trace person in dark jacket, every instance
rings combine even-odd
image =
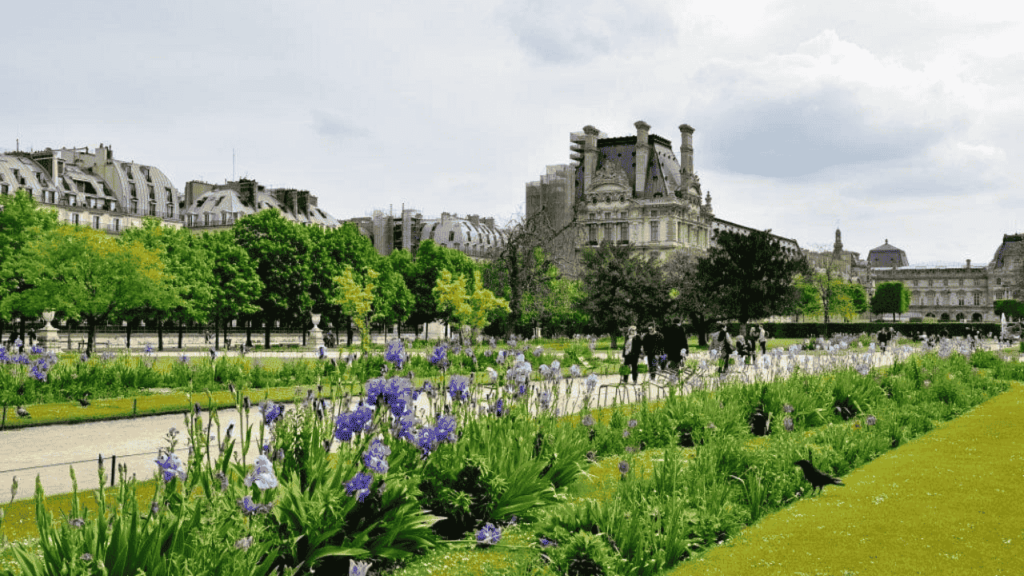
[[[683,321],[681,317],[677,317],[674,324],[667,326],[664,330],[664,342],[667,361],[666,370],[671,381],[675,383],[684,354],[689,355],[688,336],[683,325]]]
[[[727,372],[729,363],[729,357],[735,349],[735,343],[728,331],[725,323],[720,323],[718,332],[715,336],[715,343],[720,352],[723,362],[718,373],[723,374]]]
[[[654,323],[648,324],[648,333],[642,337],[642,343],[643,351],[646,356],[649,370],[648,375],[649,380],[654,380],[660,365],[659,358],[664,352],[664,336],[658,332]]]
[[[638,365],[641,349],[641,339],[637,334],[637,330],[635,326],[629,326],[623,348],[622,356],[624,366],[627,366],[632,375],[633,384],[636,384],[638,379]],[[623,374],[622,379],[622,383],[628,383],[628,374]]]

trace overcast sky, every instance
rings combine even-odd
[[[307,189],[338,219],[366,215],[375,208],[416,207],[429,216],[446,211],[508,219],[524,210],[526,181],[536,180],[549,164],[569,163],[569,134],[590,123],[611,136],[634,135],[633,122],[643,119],[678,152],[680,123],[694,126],[695,167],[719,217],[795,239],[804,247],[831,246],[837,224],[846,249],[866,253],[886,240],[906,251],[912,265],[939,261],[988,263],[1004,234],[1024,230],[1024,109],[1024,17],[1003,1],[846,2],[764,1],[403,1],[347,2],[176,0],[172,2],[44,0],[5,5],[3,88],[0,103],[0,149],[84,146],[111,144],[116,158],[156,165],[182,190],[189,179],[220,183],[236,174],[267,184]]]

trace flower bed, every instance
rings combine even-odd
[[[361,402],[353,407],[342,398],[312,396],[290,411],[270,402],[256,408],[235,397],[240,430],[222,429],[217,412],[205,421],[197,412],[187,420],[188,449],[177,450],[178,435],[172,433],[157,465],[160,482],[149,509],[137,510],[134,480],[121,477],[116,505],[90,514],[77,509],[54,529],[37,488],[37,521],[42,533],[43,558],[20,552],[23,573],[93,573],[101,562],[121,573],[268,574],[281,567],[287,573],[330,570],[360,573],[371,562],[375,570],[399,564],[435,549],[472,546],[501,547],[501,528],[513,522],[530,523],[552,565],[568,572],[603,566],[608,572],[651,574],[702,550],[792,499],[804,483],[791,462],[811,449],[815,466],[838,476],[1007,387],[969,364],[966,350],[910,359],[894,366],[889,375],[851,370],[814,376],[798,372],[785,381],[677,395],[660,404],[641,403],[631,416],[624,408],[591,412],[585,399],[582,414],[556,418],[557,395],[534,417],[526,408],[530,399],[545,403],[525,354],[509,358],[490,374],[493,396],[485,403],[475,392],[482,383],[453,375],[444,386],[413,385],[400,354],[393,349],[387,367],[403,376],[370,379]],[[615,502],[560,502],[598,456],[623,453]],[[650,479],[637,478],[633,462],[638,449],[694,444],[692,464],[681,468],[672,449]],[[230,461],[231,447],[238,441],[244,454],[254,441],[262,453],[257,462]],[[417,415],[410,407],[424,393],[432,409]],[[565,373],[552,361],[548,381]],[[978,364],[992,359],[975,355]]]

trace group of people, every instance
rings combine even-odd
[[[723,374],[728,370],[730,357],[735,351],[739,356],[740,360],[743,364],[752,363],[756,356],[756,352],[759,346],[763,356],[766,352],[766,345],[769,337],[767,332],[761,324],[748,327],[746,337],[742,332],[734,339],[729,333],[725,323],[720,322],[717,326],[717,331],[712,338],[712,348],[718,350],[721,360],[719,372]]]
[[[688,337],[681,318],[676,318],[673,324],[666,326],[663,333],[659,333],[654,322],[648,325],[646,334],[639,335],[636,326],[629,326],[622,351],[623,369],[621,373],[623,383],[628,383],[628,378],[631,373],[633,383],[636,384],[638,379],[638,366],[641,355],[646,356],[649,377],[652,381],[659,372],[663,370],[670,374],[677,374],[681,363],[689,352]]]
[[[629,326],[622,352],[623,367],[621,373],[623,383],[628,383],[630,374],[634,385],[638,381],[638,367],[641,356],[645,356],[648,368],[648,378],[653,381],[659,372],[663,372],[671,382],[677,377],[679,368],[689,353],[688,336],[684,327],[682,318],[676,318],[673,323],[663,328],[663,333],[659,333],[654,323],[647,325],[647,333],[639,335],[636,326]],[[718,323],[716,332],[711,336],[709,344],[713,348],[718,349],[722,360],[719,372],[724,373],[728,370],[729,356],[734,352],[739,353],[744,363],[753,362],[758,346],[765,355],[768,335],[762,325],[750,326],[745,337],[741,332],[735,339],[729,334],[725,323]]]

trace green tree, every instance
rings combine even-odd
[[[380,322],[389,327],[402,322],[409,318],[414,309],[415,300],[402,275],[394,270],[393,260],[389,257],[383,257],[376,260],[375,267],[378,276],[376,280],[373,321]]]
[[[745,331],[749,320],[785,314],[792,310],[800,296],[792,281],[798,275],[808,275],[811,270],[804,254],[795,255],[788,253],[782,246],[780,241],[772,237],[769,231],[751,231],[748,235],[724,231],[716,235],[716,244],[709,249],[706,257],[698,260],[698,274],[705,276],[713,290],[707,297],[718,299],[719,304],[729,318],[736,318],[741,324],[741,330]]]
[[[1024,319],[1024,303],[1013,299],[995,300],[994,303],[994,311],[997,316],[1006,315],[1008,320],[1013,319]]]
[[[183,323],[194,321],[204,322],[213,304],[214,278],[211,268],[210,255],[202,245],[202,240],[187,229],[163,226],[160,219],[145,216],[142,227],[127,228],[120,238],[124,241],[136,241],[159,254],[166,270],[174,297],[168,301],[163,309],[152,308],[150,304],[138,312],[142,319],[155,323],[158,331],[158,349],[163,351],[163,330],[165,321],[175,321],[178,326],[178,349],[183,345]]]
[[[707,335],[711,330],[715,322],[727,319],[727,312],[720,304],[719,300],[708,296],[713,293],[715,287],[710,282],[710,278],[702,273],[698,266],[698,256],[685,250],[677,250],[672,253],[662,265],[665,281],[664,291],[669,295],[670,301],[669,311],[672,316],[686,316],[698,336],[699,345],[707,345]]]
[[[122,311],[140,308],[148,302],[159,301],[171,297],[173,293],[158,252],[145,248],[140,242],[119,242],[106,234],[89,228],[74,226],[59,226],[28,242],[19,256],[29,288],[4,302],[4,306],[22,310],[55,310],[74,320],[84,319],[89,327],[87,351],[91,354],[94,348],[96,326],[119,318]]]
[[[588,249],[583,252],[582,265],[583,270],[582,283],[587,296],[583,304],[583,311],[589,315],[593,326],[601,333],[610,333],[612,347],[616,348],[618,335],[630,324],[648,322],[661,319],[667,307],[669,296],[664,288],[661,268],[656,259],[635,253],[627,246],[613,244],[606,241],[595,249]]]
[[[466,325],[471,331],[471,342],[473,342],[481,330],[487,326],[491,313],[497,310],[510,311],[507,301],[494,295],[492,291],[483,287],[480,270],[474,271],[473,288],[468,287],[468,279],[464,276],[453,276],[449,270],[442,270],[435,289],[439,311],[447,316],[450,324],[459,329],[461,341],[462,333],[461,328]]]
[[[350,222],[332,229],[309,228],[309,234],[313,252],[312,259],[312,281],[311,292],[314,310],[320,312],[328,320],[340,339],[340,331],[344,329],[347,335],[347,345],[351,346],[353,336],[351,319],[334,298],[336,285],[334,279],[340,276],[347,265],[355,270],[364,270],[371,267],[375,268],[380,257],[374,249],[371,241],[360,233],[358,227]]]
[[[258,303],[265,286],[259,277],[257,267],[248,254],[236,241],[233,230],[225,230],[216,232],[204,232],[200,239],[200,244],[207,254],[208,262],[212,280],[210,285],[211,299],[207,312],[214,321],[218,337],[214,344],[219,348],[219,328],[223,320],[251,316],[257,314],[260,310]]]
[[[31,288],[19,263],[25,260],[14,259],[32,239],[57,227],[58,219],[56,209],[40,209],[30,194],[20,189],[12,196],[0,196],[0,304],[9,296],[18,294]],[[20,319],[20,338],[25,341],[25,316],[38,316],[43,310],[39,310],[18,310]],[[5,323],[10,320],[10,313],[14,308],[0,306],[0,340],[5,333]]]
[[[417,325],[429,323],[441,319],[434,292],[441,270],[448,270],[454,276],[462,275],[470,279],[477,267],[466,255],[458,251],[441,246],[428,239],[420,243],[416,251],[411,276],[406,276],[406,283],[414,298],[413,313],[408,317],[409,322]]]
[[[798,275],[794,280],[794,286],[798,292],[798,298],[791,309],[791,313],[799,317],[816,318],[821,317],[823,313],[821,299],[820,295],[816,287],[810,284],[803,275]]]
[[[338,305],[346,316],[350,317],[360,333],[360,348],[365,353],[369,347],[371,314],[375,297],[374,293],[375,287],[374,283],[378,276],[377,272],[371,268],[366,269],[365,279],[358,276],[351,267],[346,266],[340,275],[334,279],[336,290],[331,299],[332,303]]]
[[[893,314],[893,321],[896,321],[896,314],[902,314],[908,310],[911,299],[911,291],[901,282],[887,282],[879,284],[876,288],[874,295],[871,299],[871,312],[878,315],[889,313]]]
[[[311,257],[312,247],[306,227],[287,220],[276,210],[263,210],[256,214],[244,217],[237,221],[233,227],[237,243],[244,248],[255,263],[264,288],[256,304],[260,307],[265,322],[264,347],[269,349],[271,329],[275,321],[285,325],[296,325],[305,333],[304,327],[310,320],[309,314],[313,307]]]
[[[844,293],[849,302],[849,310],[851,311],[849,316],[842,314],[847,321],[851,321],[861,314],[866,313],[869,309],[869,303],[866,291],[862,285],[851,282],[846,282],[843,286]]]

